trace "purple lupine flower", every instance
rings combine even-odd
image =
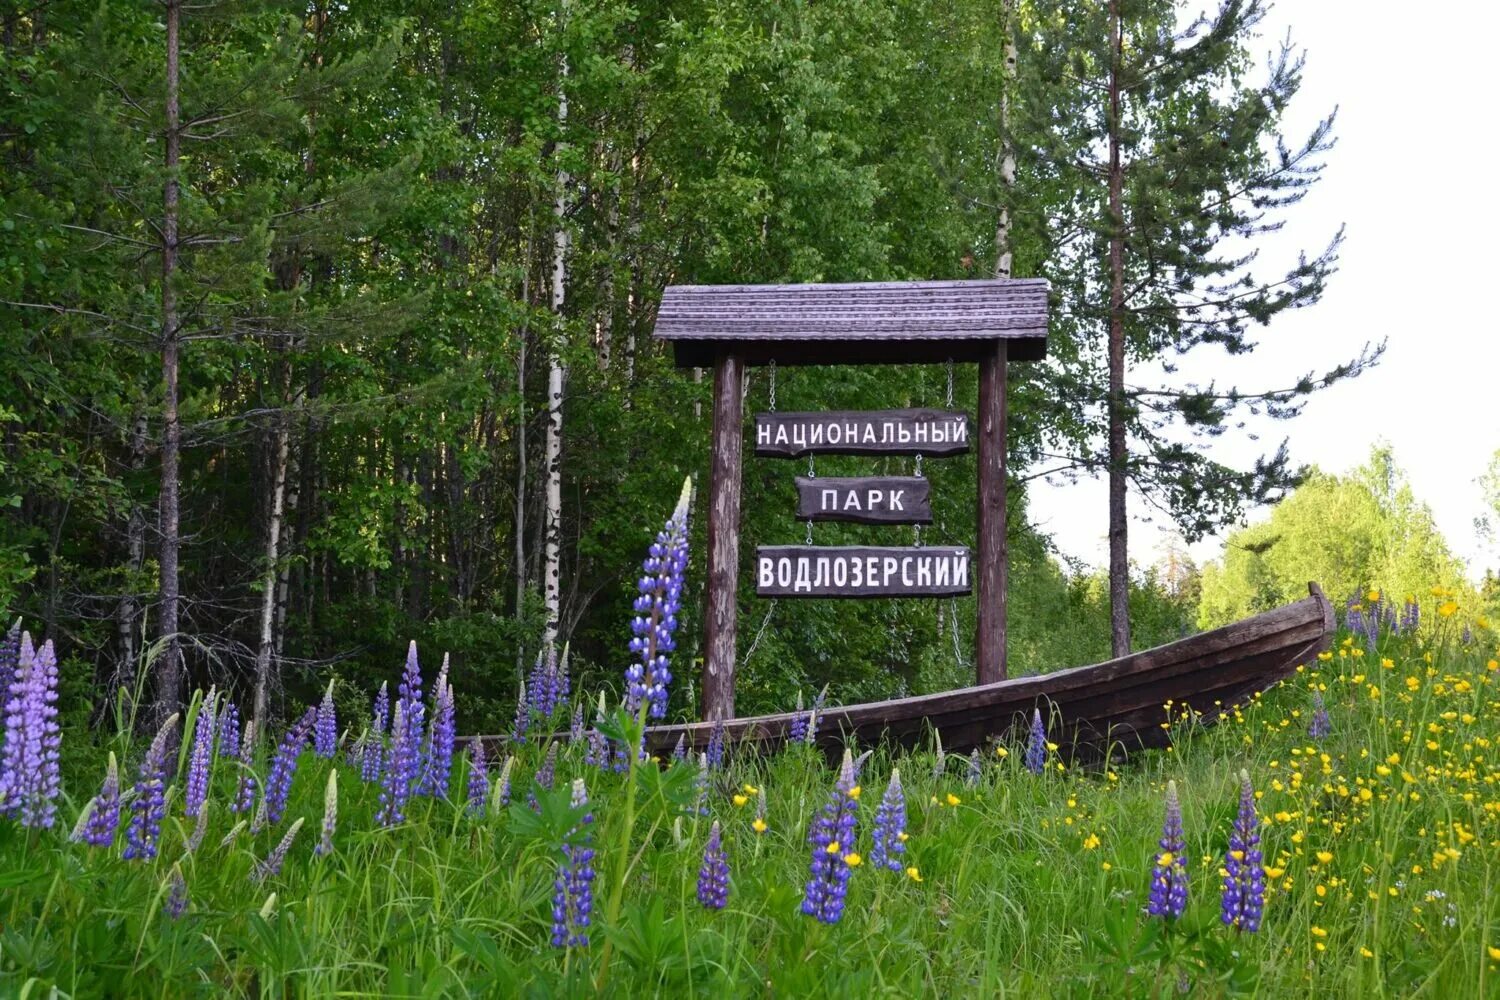
[[[305,821],[305,817],[298,817],[291,825],[275,848],[253,869],[250,877],[254,883],[259,884],[280,873],[288,853],[296,837]]]
[[[1180,806],[1175,781],[1168,781],[1165,799],[1165,813],[1162,835],[1159,841],[1160,852],[1157,856],[1154,864],[1147,913],[1170,920],[1181,917],[1187,905],[1189,876],[1184,863],[1185,844]]]
[[[720,825],[716,820],[712,826],[707,840],[697,882],[697,899],[706,909],[721,910],[726,907],[729,887],[729,869],[723,846]]]
[[[210,690],[209,696],[201,702],[194,729],[194,737],[184,795],[184,812],[187,817],[198,817],[207,799],[210,783],[214,749],[214,738],[217,728],[217,721],[214,710],[215,694]]]
[[[239,756],[241,739],[240,722],[237,706],[232,702],[226,702],[218,714],[218,729],[217,733],[218,755],[222,758],[235,758]]]
[[[421,784],[421,793],[443,798],[448,796],[455,739],[455,712],[452,686],[440,677],[429,738],[425,762],[426,766]]]
[[[522,678],[518,691],[516,707],[511,736],[512,742],[520,744],[525,743],[530,720],[530,704],[528,700],[527,685]]]
[[[796,707],[788,724],[787,739],[789,743],[800,743],[805,742],[807,733],[808,719],[804,709],[802,693],[799,689],[797,694]]]
[[[273,825],[279,822],[284,812],[298,764],[299,758],[317,721],[318,711],[316,707],[310,707],[298,721],[284,735],[271,762],[268,772],[265,795],[267,821]]]
[[[389,756],[382,778],[382,786],[376,820],[381,826],[389,827],[405,821],[405,807],[410,795],[416,761],[410,755],[410,742],[407,736],[408,726],[405,701],[397,700],[392,723]]]
[[[975,747],[969,756],[966,777],[966,785],[970,787],[976,787],[980,782],[982,774],[979,750]]]
[[[471,817],[483,819],[485,813],[486,795],[489,786],[486,760],[482,740],[474,739],[468,745],[469,767],[467,782],[467,811]]]
[[[625,709],[633,715],[638,714],[644,705],[650,718],[665,717],[668,697],[667,686],[671,681],[669,656],[675,649],[675,634],[688,555],[688,509],[692,482],[689,478],[685,483],[676,508],[651,546],[643,563],[643,574],[637,584],[638,596],[634,603],[635,616],[630,623],[633,635],[628,650],[638,661],[632,662],[625,672],[626,688]]]
[[[1261,852],[1259,848],[1258,821],[1253,790],[1247,771],[1241,771],[1241,791],[1239,809],[1232,828],[1225,860],[1226,874],[1222,883],[1221,919],[1224,924],[1245,932],[1254,932],[1259,929],[1262,917],[1266,885]]]
[[[9,690],[19,666],[22,630],[21,621],[18,617],[0,641],[0,709],[9,699]]]
[[[570,746],[578,744],[585,739],[584,714],[584,707],[581,703],[576,705],[572,714],[569,731],[569,742]]]
[[[1314,690],[1313,697],[1313,712],[1308,731],[1310,738],[1320,740],[1331,734],[1331,721],[1320,692]]]
[[[876,812],[870,860],[872,865],[900,872],[904,870],[901,857],[905,852],[905,839],[906,807],[899,769],[895,769]]]
[[[1364,633],[1365,627],[1363,606],[1359,602],[1358,596],[1349,599],[1346,609],[1345,627],[1350,633],[1360,635]]]
[[[113,845],[120,818],[120,793],[118,767],[114,752],[108,754],[106,774],[99,792],[86,809],[86,818],[74,839],[96,847],[108,848]]]
[[[374,699],[372,709],[372,726],[374,731],[383,736],[387,733],[389,725],[390,705],[388,682],[383,682]]]
[[[420,668],[415,641],[411,641],[409,646],[402,677],[398,686],[398,703],[403,707],[406,723],[404,752],[413,776],[420,776],[423,770],[422,747],[426,719]]]
[[[802,912],[826,924],[836,924],[842,917],[856,834],[857,808],[852,755],[846,748],[838,780],[828,801],[809,830],[808,839],[812,854],[809,879],[805,889]]]
[[[588,947],[593,897],[592,890],[595,873],[593,865],[594,853],[588,828],[593,822],[592,812],[585,812],[563,846],[563,855],[554,884],[553,905],[553,932],[551,940],[554,947]],[[586,808],[589,800],[582,778],[573,780],[571,803],[575,809]]]
[[[559,706],[560,686],[558,679],[558,661],[555,647],[549,646],[539,651],[527,684],[530,711],[540,720],[545,721],[550,719]]]
[[[325,791],[324,813],[322,822],[320,843],[314,848],[314,853],[319,856],[331,855],[333,848],[333,838],[336,831],[338,803],[337,782],[338,769],[330,769]]]
[[[1046,742],[1046,731],[1038,708],[1034,708],[1027,748],[1024,757],[1024,764],[1027,770],[1034,774],[1039,775],[1044,772],[1045,768],[1047,749]]]
[[[603,734],[597,727],[592,727],[587,734],[587,743],[584,758],[584,763],[602,769],[608,767],[610,763],[611,755],[606,739]]]
[[[710,735],[705,754],[710,768],[714,770],[720,769],[724,763],[726,736],[726,723],[722,716],[716,720]]]
[[[34,648],[29,633],[23,632],[5,706],[4,748],[0,755],[0,794],[5,798],[0,813],[18,817],[21,825],[33,828],[50,828],[55,824],[56,810],[55,801],[60,791],[59,760],[60,729],[56,720],[57,682],[56,654],[50,639],[38,649]]]
[[[236,797],[229,807],[232,813],[241,813],[250,811],[255,803],[257,788],[257,780],[252,768],[254,748],[255,724],[253,719],[246,722],[239,749],[240,777]]]
[[[1461,633],[1461,644],[1467,646],[1473,642],[1473,632],[1470,624],[1465,623]]]
[[[331,680],[316,711],[313,739],[314,752],[319,756],[331,760],[336,755],[338,731],[335,706],[332,694],[333,682]]]
[[[384,738],[383,734],[367,731],[361,741],[363,745],[360,755],[359,765],[361,780],[366,783],[371,783],[379,780],[382,774],[385,756]]]
[[[556,707],[560,710],[565,710],[571,695],[571,685],[569,673],[570,655],[570,644],[565,642],[561,656],[556,663],[552,680]]]
[[[534,810],[539,810],[540,806],[536,793],[537,788],[550,791],[554,787],[557,755],[557,745],[554,741],[549,746],[543,762],[534,777],[534,785],[528,792],[528,804]]]
[[[168,746],[179,717],[175,712],[163,724],[154,738],[142,762],[130,806],[131,817],[127,832],[127,843],[123,853],[125,859],[151,860],[157,856],[161,823],[165,813],[164,797],[168,763]]]
[[[684,760],[686,755],[685,734],[680,734],[671,753],[671,758],[674,762]]]
[[[180,919],[186,911],[188,903],[187,887],[179,865],[175,865],[167,878],[168,890],[163,905],[163,912],[173,920]]]
[[[1420,626],[1420,605],[1409,597],[1404,604],[1401,621],[1403,631],[1410,633],[1415,632]]]

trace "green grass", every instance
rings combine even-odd
[[[728,910],[710,914],[695,902],[696,873],[711,819],[692,814],[694,768],[638,769],[634,823],[624,829],[624,777],[584,766],[580,747],[562,750],[557,791],[538,817],[522,805],[476,822],[451,803],[416,798],[407,823],[387,831],[373,825],[378,792],[342,763],[334,855],[315,857],[328,762],[304,753],[286,819],[223,848],[237,766],[217,762],[208,837],[194,855],[183,852],[191,831],[175,791],[156,862],[127,862],[111,851],[66,843],[66,829],[103,772],[83,733],[67,735],[69,791],[58,830],[35,832],[0,823],[0,994],[89,996],[579,995],[601,988],[610,996],[1200,996],[1500,996],[1500,855],[1500,685],[1493,631],[1462,647],[1445,621],[1424,641],[1389,639],[1361,656],[1346,644],[1220,726],[1206,729],[1176,718],[1173,750],[1140,754],[1105,771],[1051,767],[1040,779],[1023,771],[1018,747],[986,756],[980,785],[967,787],[960,757],[936,777],[932,752],[876,753],[863,770],[859,849],[867,854],[873,815],[893,765],[901,767],[909,811],[909,856],[922,881],[864,864],[854,871],[843,922],[825,927],[800,914],[810,819],[828,798],[835,774],[820,755],[801,747],[772,759],[736,759],[714,781],[708,808],[723,825],[733,877]],[[1267,865],[1276,873],[1261,933],[1238,936],[1218,924],[1218,879],[1242,767],[1257,787]],[[565,804],[571,777],[586,778],[596,819],[590,828],[598,852],[594,941],[587,950],[550,948],[550,896],[561,837],[577,816]],[[1181,792],[1193,884],[1187,917],[1169,928],[1142,915],[1168,778]],[[261,886],[249,874],[298,815],[307,821],[283,871]],[[1319,746],[1306,737],[1310,686],[1323,685],[1335,732]],[[190,893],[189,912],[175,922],[161,911],[172,866],[180,865]],[[746,783],[766,791],[769,830],[753,832],[754,800],[737,807],[731,796]],[[515,784],[521,800],[542,748],[530,744],[519,751]],[[618,920],[604,919],[620,859],[625,870]],[[114,743],[128,784],[143,746]],[[453,786],[459,796],[466,768],[456,763]]]

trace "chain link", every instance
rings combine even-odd
[[[813,453],[809,453],[808,457],[807,478],[816,478],[814,459]]]
[[[776,363],[773,357],[769,362],[769,409],[772,413],[776,412],[776,380],[777,372]]]
[[[954,396],[954,365],[953,360],[949,358],[946,364],[946,383],[945,408],[951,410],[953,406]]]
[[[963,667],[966,663],[962,650],[959,636],[958,617],[956,600],[950,598],[950,613],[949,618],[951,623],[955,662],[958,666]]]
[[[913,525],[914,539],[914,544],[916,548],[920,548],[923,546],[922,535],[922,526],[918,524]]]
[[[914,475],[917,477],[923,477],[923,455],[919,450],[914,457]]]
[[[805,543],[806,545],[811,546],[813,543],[812,530],[813,532],[813,523],[811,519],[806,522]]]

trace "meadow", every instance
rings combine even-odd
[[[13,996],[368,995],[900,995],[1491,996],[1500,980],[1500,772],[1494,742],[1500,710],[1495,635],[1485,623],[1463,629],[1438,597],[1418,633],[1341,633],[1334,649],[1212,727],[1162,708],[1174,745],[1099,767],[1073,767],[1048,743],[995,741],[981,757],[872,748],[851,790],[822,750],[804,743],[770,759],[737,755],[731,745],[716,766],[686,760],[628,766],[632,718],[616,712],[592,731],[570,733],[568,705],[551,705],[557,739],[538,717],[480,773],[460,748],[443,794],[414,780],[400,819],[390,814],[391,769],[371,765],[366,719],[342,726],[342,746],[331,748],[313,710],[279,739],[222,746],[227,710],[218,711],[204,784],[190,735],[168,756],[154,856],[141,858],[131,791],[149,748],[125,732],[100,749],[81,733],[64,736],[65,782],[52,829],[0,823],[0,990]],[[1258,931],[1224,926],[1221,889],[1227,858],[1244,772],[1251,782],[1266,894]],[[1169,781],[1181,797],[1186,910],[1173,920],[1147,913]],[[853,843],[838,848],[848,896],[831,922],[803,913],[819,817],[853,825]],[[101,777],[105,749],[122,761],[123,813],[94,847],[87,824],[68,834]],[[717,823],[728,882],[700,885],[706,842]],[[887,788],[899,768],[906,837],[893,840]],[[198,696],[180,724],[191,735],[219,700]],[[429,708],[441,756],[445,712],[437,683]],[[248,775],[255,790],[284,787],[284,807],[273,790],[239,813]],[[579,926],[576,895],[584,869],[593,913]],[[878,865],[877,835],[903,852]],[[187,797],[203,802],[200,822],[183,815]],[[1328,715],[1314,726],[1315,695]]]

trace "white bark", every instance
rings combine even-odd
[[[997,161],[997,173],[1001,187],[995,243],[996,251],[995,278],[1008,278],[1012,276],[1013,259],[1010,210],[1016,178],[1016,160],[1009,122],[1012,91],[1016,77],[1017,54],[1014,40],[1013,19],[1016,0],[1003,0],[1001,13],[1004,42],[1003,54],[1004,64],[1001,83],[1000,112],[1000,140]]]
[[[284,504],[289,445],[287,419],[284,413],[277,421],[272,476],[272,488],[265,543],[259,632],[256,663],[253,719],[257,721],[262,731],[266,731],[270,675],[274,646],[274,616],[277,594],[277,566],[279,555],[279,542],[285,511]]]
[[[560,617],[561,467],[563,416],[563,388],[566,372],[562,357],[563,313],[566,302],[567,264],[570,236],[566,223],[568,174],[561,161],[566,144],[560,139],[555,151],[559,164],[556,174],[556,191],[553,208],[554,230],[551,305],[554,316],[554,339],[550,348],[547,397],[548,413],[545,443],[546,482],[544,516],[544,557],[543,580],[546,619],[543,640],[550,647],[557,639]],[[560,133],[566,127],[568,112],[566,89],[568,66],[565,56],[562,61],[557,118]]]

